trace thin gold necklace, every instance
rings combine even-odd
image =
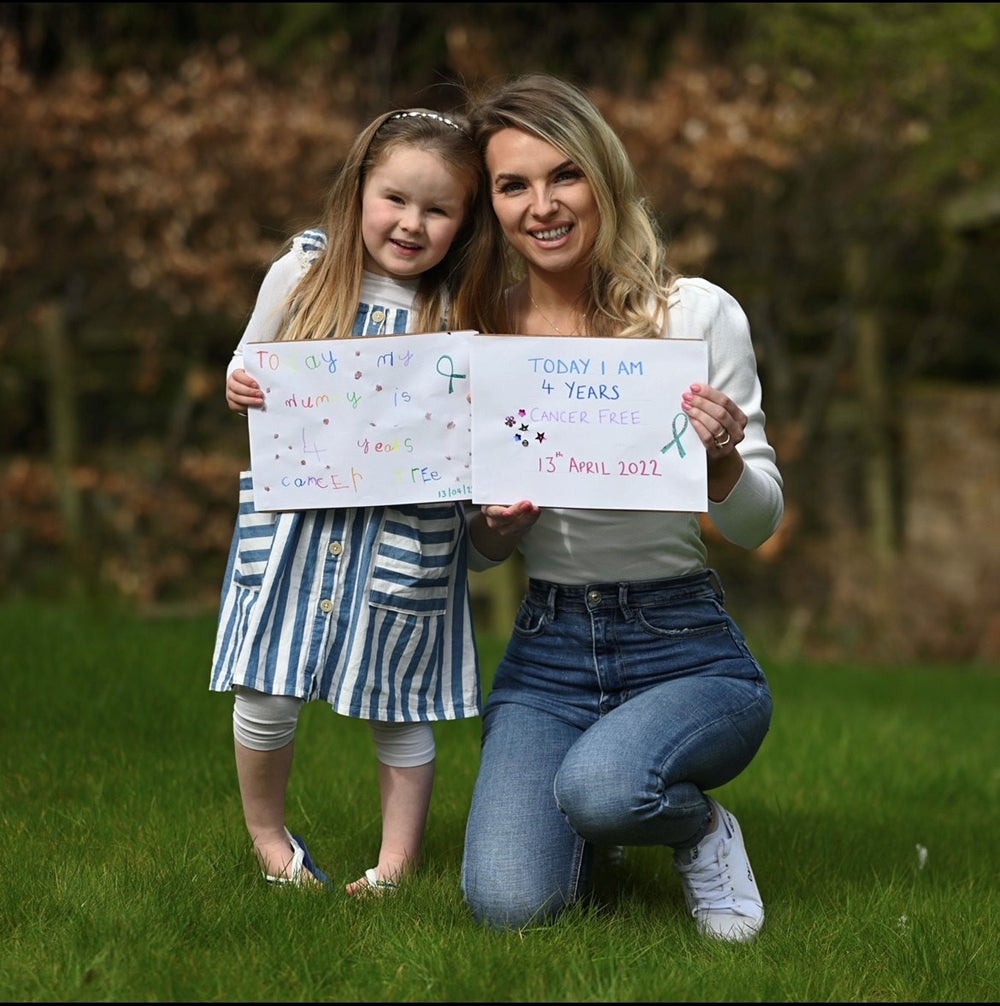
[[[574,333],[563,333],[555,323],[547,316],[534,299],[529,290],[529,299],[534,308],[541,316],[546,323],[551,326],[555,334],[562,336],[573,335]],[[577,312],[577,317],[582,320],[584,328],[586,325],[588,315]],[[580,335],[580,324],[575,327],[575,334]]]

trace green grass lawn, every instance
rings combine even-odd
[[[767,909],[762,937],[750,946],[717,944],[699,937],[686,914],[668,850],[629,849],[621,871],[602,880],[600,908],[573,911],[556,926],[498,935],[472,924],[458,890],[463,827],[478,760],[479,720],[438,726],[438,771],[422,869],[395,898],[359,901],[329,893],[270,889],[260,880],[245,835],[232,755],[231,699],[207,691],[214,626],[212,618],[147,621],[125,614],[27,603],[0,606],[0,667],[3,685],[0,780],[0,993],[6,1001],[286,1001],[611,1002],[638,1001],[935,1002],[996,1001],[1000,992],[1000,854],[996,837],[1000,820],[1000,673],[986,669],[766,665],[776,702],[772,731],[749,771],[717,794],[740,819]],[[374,862],[380,838],[376,770],[368,729],[313,703],[301,718],[287,817],[338,888]],[[485,637],[480,643],[487,679],[503,641]]]

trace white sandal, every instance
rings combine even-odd
[[[267,883],[273,885],[279,885],[300,886],[302,869],[304,860],[304,849],[296,843],[292,842],[293,856],[290,864],[286,869],[286,875],[274,876],[264,873],[264,878]]]
[[[378,875],[377,867],[366,870],[364,876],[348,887],[355,887],[355,890],[346,892],[352,897],[381,896],[394,893],[398,889],[398,885],[392,881],[380,879]]]
[[[285,829],[293,854],[292,860],[286,869],[287,876],[272,876],[262,871],[265,881],[270,885],[300,887],[304,884],[313,884],[314,880],[324,887],[328,884],[328,879],[324,873],[318,869],[312,860],[304,841],[298,835],[293,835]],[[308,874],[303,878],[303,868]]]

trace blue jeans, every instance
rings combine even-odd
[[[733,780],[755,756],[769,728],[773,702],[765,676],[724,607],[722,589],[713,570],[665,580],[566,586],[531,579],[486,703],[480,766],[467,824],[461,888],[476,920],[500,928],[547,922],[589,892],[593,847],[613,845],[691,847],[705,834],[712,813],[704,792]]]

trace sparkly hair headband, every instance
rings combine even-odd
[[[439,121],[449,126],[466,135],[468,135],[463,127],[445,116],[435,112],[420,110],[406,110],[395,113],[389,117],[389,121],[402,118],[413,117],[424,118]]]

